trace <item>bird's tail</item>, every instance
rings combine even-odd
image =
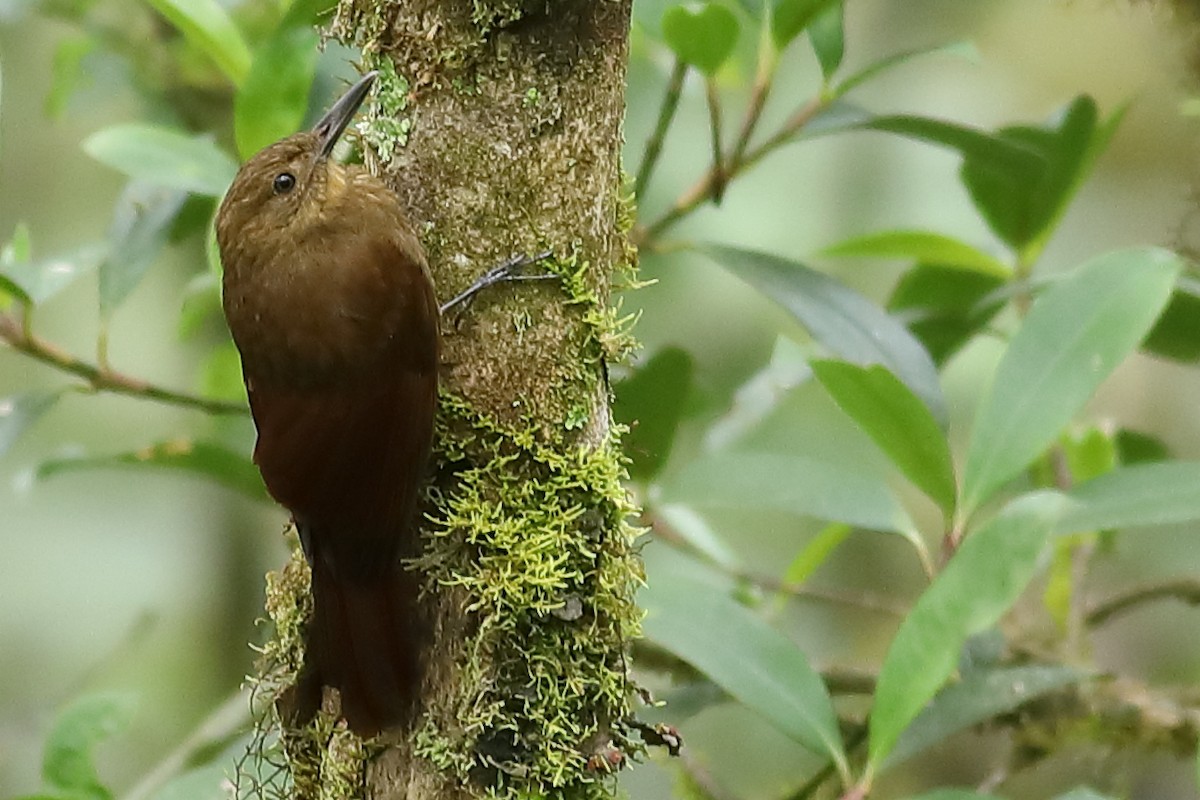
[[[307,630],[305,663],[296,685],[281,700],[281,711],[298,724],[310,720],[321,704],[324,685],[339,691],[341,711],[351,730],[364,738],[411,722],[416,712],[422,675],[420,658],[424,628],[418,616],[417,577],[398,565],[386,573],[370,579],[346,580],[335,574],[323,557],[312,558],[312,591],[314,610]]]

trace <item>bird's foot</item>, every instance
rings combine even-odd
[[[439,313],[443,315],[456,307],[461,307],[459,313],[461,315],[479,292],[495,284],[518,281],[531,281],[555,279],[560,276],[552,274],[525,274],[521,271],[529,266],[542,262],[552,255],[552,251],[546,251],[534,256],[516,256],[503,263],[491,268],[462,292],[439,307]]]

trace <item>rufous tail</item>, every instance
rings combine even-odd
[[[418,616],[416,576],[397,565],[376,578],[351,580],[340,578],[319,554],[311,561],[314,610],[307,629],[305,663],[296,685],[281,699],[281,711],[299,725],[310,720],[322,703],[322,686],[336,688],[340,696],[341,713],[352,731],[365,738],[411,722],[417,710],[421,679],[422,628]]]

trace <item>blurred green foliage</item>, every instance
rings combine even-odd
[[[649,526],[646,638],[634,650],[640,678],[669,701],[650,716],[683,729],[690,756],[633,770],[625,784],[634,797],[662,796],[672,774],[683,797],[1102,797],[1084,783],[1127,796],[1194,796],[1196,643],[1178,648],[1169,633],[1188,617],[1161,616],[1145,635],[1118,622],[1166,598],[1194,602],[1200,504],[1200,429],[1195,416],[1200,320],[1181,207],[1160,202],[1153,225],[1118,225],[1137,216],[1140,173],[1171,174],[1190,155],[1178,150],[1156,163],[1140,151],[1179,119],[1173,103],[1128,103],[1132,89],[1084,82],[1079,64],[1106,60],[1102,49],[1063,55],[1061,77],[1034,102],[1017,102],[969,69],[1020,71],[1022,55],[1003,59],[997,41],[1039,53],[1087,35],[1138,36],[1139,59],[1172,34],[1126,9],[1052,11],[1020,2],[1004,9],[922,0],[918,11],[817,0],[684,3],[644,0],[635,5],[627,163],[641,190],[635,236],[651,286],[625,298],[644,310],[645,357],[615,368],[614,415],[629,427],[630,484]],[[25,496],[61,491],[91,513],[94,486],[64,477],[117,474],[121,483],[200,497],[210,525],[165,524],[210,534],[220,557],[210,576],[252,604],[269,552],[222,516],[274,515],[253,466],[236,359],[221,323],[210,218],[240,159],[311,120],[353,54],[316,50],[330,1],[10,0],[0,3],[0,62],[5,80],[2,176],[33,146],[27,122],[11,123],[14,84],[61,125],[78,113],[89,125],[74,146],[127,181],[88,191],[104,234],[84,242],[54,211],[27,225],[23,199],[0,206],[0,337],[10,345],[0,389],[0,454],[39,480]],[[91,666],[140,647],[110,636],[36,693],[0,684],[1,738],[44,742],[40,789],[25,765],[0,782],[0,792],[50,798],[105,798],[132,784],[137,797],[217,798],[246,716],[235,712],[148,787],[139,777],[170,748],[160,736],[135,737],[139,725],[182,739],[192,722],[144,722],[179,715],[153,694],[133,719],[128,697],[97,689],[127,683]],[[222,683],[174,662],[171,687],[204,687],[189,716],[217,710],[249,663],[243,633],[216,622],[214,639],[234,666]],[[94,394],[112,391],[190,413],[129,418],[105,438],[94,435],[120,414]],[[20,562],[22,541],[57,539],[14,513],[2,532],[9,571],[56,572]],[[173,374],[142,363],[118,334],[151,340],[189,360]],[[55,574],[64,615],[77,615],[93,571],[111,567],[89,561],[79,575]],[[55,43],[53,55],[19,67],[7,55],[22,29]],[[1133,753],[1097,778],[1071,765],[1072,754]],[[170,337],[172,319],[146,315],[148,291],[169,304],[186,344]],[[110,775],[94,749],[109,736],[122,752]],[[211,597],[182,627],[221,615]],[[12,661],[45,659],[34,635]],[[1059,13],[1068,21],[1039,34],[1034,21]],[[1138,765],[1165,752],[1175,772]],[[170,562],[144,557],[138,568],[163,574]],[[120,73],[120,89],[91,78],[106,69]],[[938,91],[984,99],[938,103]],[[988,784],[995,795],[940,787]],[[980,58],[962,35],[991,43]],[[98,452],[57,446],[87,440]],[[82,97],[106,113],[79,112]],[[1104,172],[1114,157],[1134,164]],[[1137,143],[1120,145],[1132,123]]]

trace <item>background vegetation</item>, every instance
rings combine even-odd
[[[630,424],[631,488],[646,508],[647,638],[634,653],[640,679],[669,703],[645,714],[682,729],[687,748],[622,775],[633,797],[771,798],[854,795],[901,798],[952,785],[1018,798],[1072,796],[1195,797],[1199,642],[1193,630],[1200,515],[1197,288],[1187,264],[1194,212],[1189,23],[1149,4],[858,0],[847,7],[842,38],[835,5],[808,2],[676,4],[650,0],[636,4],[625,162],[640,187],[637,237],[647,286],[623,296],[644,348],[633,364],[614,371],[618,415]],[[264,572],[282,563],[284,514],[264,500],[246,458],[253,435],[239,405],[240,378],[217,308],[207,221],[237,159],[316,115],[352,70],[353,53],[331,45],[317,58],[310,24],[326,3],[259,0],[222,4],[121,0],[0,0],[0,277],[4,290],[0,384],[0,674],[0,796],[208,796],[242,742],[225,740],[246,714],[237,686],[252,665]],[[665,131],[655,170],[645,167],[656,129]],[[718,119],[722,168],[713,170],[712,119]],[[183,394],[163,397],[128,377]]]

